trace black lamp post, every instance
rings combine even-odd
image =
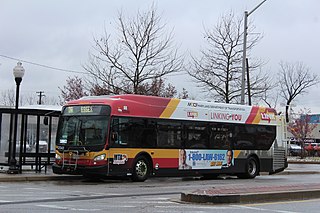
[[[19,62],[18,61],[17,66],[15,66],[13,70],[13,74],[15,78],[16,86],[16,97],[15,108],[14,125],[13,140],[11,144],[11,152],[9,164],[9,169],[8,173],[12,174],[16,174],[20,172],[19,171],[16,166],[17,162],[15,156],[16,158],[16,149],[17,135],[18,115],[19,96],[19,92],[20,84],[24,75],[25,71],[23,67],[21,62]]]

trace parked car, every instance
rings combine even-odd
[[[302,150],[300,145],[294,144],[290,144],[289,143],[288,148],[289,155],[293,156],[297,156],[301,155],[301,150]]]

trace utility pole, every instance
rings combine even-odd
[[[40,95],[38,95],[39,97],[39,99],[38,104],[41,105],[42,103],[42,97],[46,96],[44,95],[44,91],[35,92]]]
[[[247,33],[247,28],[248,28],[247,24],[247,20],[249,16],[250,15],[267,0],[264,0],[252,10],[250,12],[246,11],[245,10],[244,17],[244,33],[243,46],[243,50],[242,67],[242,76],[241,93],[241,104],[244,105],[245,103],[245,84],[246,66],[246,57]]]

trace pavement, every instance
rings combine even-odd
[[[68,180],[72,180],[83,179],[83,177],[82,176],[72,175],[58,175],[53,173],[51,167],[48,167],[46,172],[44,169],[39,172],[35,172],[35,170],[29,169],[24,169],[23,168],[22,173],[14,174],[9,174],[8,172],[8,168],[4,167],[2,167],[0,171],[0,183],[3,182],[9,182],[30,181],[53,181]]]
[[[304,183],[300,184],[287,184],[267,186],[253,187],[231,185],[233,186],[225,186],[219,187],[219,186],[207,189],[200,189],[188,192],[182,192],[180,199],[183,202],[201,203],[214,204],[222,204],[233,203],[237,204],[242,203],[253,203],[281,201],[292,200],[299,200],[320,198],[320,184],[309,183]],[[281,172],[273,175],[299,175],[320,174],[320,163],[311,163],[303,164],[300,162],[290,161],[288,168]],[[263,174],[260,175],[267,175],[267,173]]]
[[[200,203],[222,204],[231,203],[253,203],[278,201],[293,200],[300,200],[309,199],[320,198],[320,184],[302,184],[296,185],[275,185],[271,186],[251,187],[243,187],[232,186],[216,187],[209,189],[201,190],[197,190],[190,192],[185,192],[181,193],[181,201],[187,202]]]
[[[320,198],[320,184],[307,184],[303,184],[263,186],[258,187],[228,186],[223,186],[206,189],[202,189],[186,192],[182,192],[180,199],[183,202],[218,204],[235,203],[249,203],[264,202],[288,200],[300,200],[305,199]],[[0,182],[38,181],[52,181],[75,180],[80,180],[84,178],[82,176],[66,175],[61,175],[53,174],[51,168],[48,168],[46,172],[42,171],[37,173],[33,170],[25,170],[20,174],[8,174],[6,168],[1,168],[0,173]],[[289,163],[289,167],[285,170],[275,175],[313,174],[320,174],[320,164],[309,166],[301,164]],[[263,173],[260,175],[268,175]]]

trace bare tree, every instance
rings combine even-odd
[[[148,83],[141,84],[139,88],[138,89],[140,94],[150,95],[154,96],[167,97],[171,98],[176,96],[177,92],[176,87],[171,84],[166,85],[165,81],[161,78],[154,78],[151,83],[146,82]]]
[[[316,128],[317,124],[311,123],[311,118],[310,113],[312,112],[308,109],[301,109],[298,113],[298,117],[292,121],[291,120],[288,124],[288,130],[295,138],[299,143],[301,147],[301,158],[305,157],[304,156],[304,148],[306,139],[312,137],[312,131]]]
[[[44,104],[49,105],[61,105],[61,102],[58,100],[59,99],[53,96],[46,96],[44,99]]]
[[[35,94],[30,94],[30,93],[28,94],[23,98],[25,103],[29,105],[33,105],[37,104],[37,98]]]
[[[307,89],[319,83],[319,79],[318,75],[311,73],[309,68],[305,66],[302,62],[293,63],[289,63],[281,62],[280,64],[280,68],[278,81],[281,89],[279,94],[285,99],[286,103],[286,121],[289,122],[289,109],[290,105],[295,98],[300,95],[307,93]]]
[[[279,93],[279,87],[275,86],[274,87],[270,89],[271,90],[265,92],[261,97],[261,99],[264,103],[265,104],[270,108],[276,108],[278,104],[280,94]]]
[[[165,28],[166,24],[161,24],[161,19],[156,13],[155,8],[143,13],[138,12],[136,17],[125,17],[123,13],[119,13],[118,20],[118,25],[116,29],[118,32],[118,39],[112,39],[111,35],[105,29],[105,35],[98,39],[94,38],[95,52],[90,54],[89,63],[83,66],[91,78],[94,84],[105,85],[111,93],[129,93],[140,94],[144,91],[138,91],[142,84],[149,82],[150,86],[153,79],[158,79],[167,75],[181,70],[183,63],[183,58],[178,53],[177,49],[172,42],[173,36],[172,32],[166,33]]]
[[[15,107],[15,90],[13,89],[7,89],[9,90],[2,91],[1,94],[0,101],[1,99],[0,105],[9,106],[13,107],[14,105]],[[37,99],[36,94],[35,92],[33,93],[29,93],[21,95],[19,99],[19,106],[28,105],[33,105],[37,104],[38,98]],[[57,98],[48,96],[44,100],[44,104],[58,105],[60,104]]]
[[[2,98],[1,102],[2,102],[1,104],[5,106],[14,106],[15,104],[15,90],[13,89],[7,89],[9,90],[2,91],[1,94],[1,100]],[[20,100],[21,102],[21,99]]]
[[[63,86],[63,88],[59,88],[61,92],[61,96],[63,100],[63,102],[71,100],[79,99],[80,98],[87,95],[87,94],[84,90],[84,86],[81,78],[80,78],[76,76],[74,77],[68,77],[67,81],[66,79],[67,85]]]
[[[222,16],[221,20],[217,23],[212,30],[208,29],[205,29],[205,36],[208,46],[207,48],[201,50],[201,55],[199,58],[193,57],[193,69],[187,69],[189,74],[202,89],[212,94],[216,100],[227,103],[236,102],[240,102],[241,90],[242,63],[243,43],[243,38],[242,19],[236,19],[231,11],[230,14]],[[254,72],[256,69],[261,67],[263,63],[259,60],[254,60],[252,59],[249,66],[250,74],[250,81],[252,97],[256,97],[265,93],[270,87],[269,77],[260,70],[258,73]],[[248,37],[247,46],[248,53],[256,45],[261,38],[260,34],[253,34]],[[247,31],[250,33],[255,29],[251,23]]]
[[[189,99],[189,93],[188,92],[184,87],[181,93],[180,93],[178,97],[181,99]]]

